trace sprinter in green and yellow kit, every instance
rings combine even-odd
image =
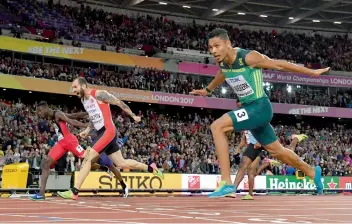
[[[206,96],[225,81],[228,83],[237,95],[242,106],[241,108],[227,113],[212,123],[211,129],[220,166],[222,179],[226,184],[207,196],[213,198],[224,197],[229,194],[236,192],[236,189],[231,181],[230,172],[229,149],[228,140],[225,133],[230,130],[241,131],[250,130],[255,139],[274,157],[291,166],[302,171],[308,176],[313,179],[316,185],[318,194],[322,194],[323,186],[321,179],[321,168],[318,166],[312,167],[300,159],[295,153],[288,149],[283,147],[278,140],[274,131],[270,124],[273,114],[272,106],[263,88],[263,83],[262,68],[303,73],[312,76],[318,76],[329,70],[329,68],[314,70],[283,61],[271,59],[257,52],[238,48],[232,48],[227,31],[223,29],[217,28],[212,31],[209,35],[209,49],[221,69],[206,89],[194,90],[190,94]]]

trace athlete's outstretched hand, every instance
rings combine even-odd
[[[88,137],[89,133],[90,132],[83,131],[81,132],[80,132],[79,136],[84,139]]]
[[[199,90],[194,90],[189,93],[192,95],[196,95],[207,96],[209,94],[207,90],[205,89],[201,89]]]
[[[133,116],[133,118],[138,124],[141,120],[141,117],[137,116]]]
[[[319,76],[324,73],[329,71],[330,69],[330,67],[326,67],[328,68],[314,70],[313,75],[311,76],[315,77]]]

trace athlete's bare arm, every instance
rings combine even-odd
[[[80,136],[80,137],[84,138],[88,137],[88,136],[90,132],[94,127],[93,122],[91,121],[89,121],[88,125],[87,125],[85,130],[79,134]]]
[[[215,77],[207,87],[208,89],[212,91],[214,90],[225,81],[225,77],[221,71],[218,71]]]
[[[77,113],[73,113],[71,114],[65,113],[66,117],[70,118],[71,119],[81,119],[88,118],[88,113],[86,112],[79,112]]]
[[[225,80],[225,78],[222,72],[220,71],[218,71],[215,77],[211,82],[205,89],[198,90],[194,90],[189,94],[198,95],[202,95],[204,96],[209,94],[209,91],[213,91],[215,90],[217,86],[221,85]]]
[[[68,118],[63,112],[60,111],[55,113],[55,117],[56,121],[64,121],[73,126],[78,127],[86,128],[87,126],[87,124],[85,124],[79,121],[72,119]]]
[[[129,115],[135,119],[136,121],[140,121],[140,119],[140,118],[135,115],[131,110],[128,105],[127,105],[122,101],[117,98],[116,97],[105,90],[100,90],[96,91],[96,99],[103,102],[119,106],[119,107]],[[138,117],[139,119],[137,119]]]
[[[323,73],[328,71],[330,68],[319,69],[315,70],[311,69],[291,63],[287,62],[288,61],[270,59],[270,58],[256,51],[252,51],[248,54],[247,54],[245,59],[248,66],[252,67],[269,69],[273,69],[283,71],[295,72],[300,73],[306,74],[312,76],[319,76]]]
[[[255,149],[257,149],[261,148],[261,144],[257,142],[254,146]]]

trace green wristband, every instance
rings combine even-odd
[[[211,93],[212,91],[206,87],[207,88],[205,88],[208,93]]]

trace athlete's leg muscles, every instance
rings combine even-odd
[[[230,169],[229,148],[229,146],[228,139],[226,135],[226,132],[233,126],[233,122],[231,118],[228,114],[224,114],[224,115],[215,121],[211,124],[211,129],[215,145],[216,151],[220,165],[221,169],[221,178],[223,182],[224,180],[227,184],[231,184]]]
[[[127,198],[129,194],[129,190],[127,186],[122,177],[121,173],[117,167],[113,164],[111,165],[108,166],[108,167],[114,174],[117,179],[118,179],[121,186],[123,190],[123,192],[122,196],[126,198]]]
[[[119,181],[123,188],[126,188],[126,185],[123,180],[121,174],[119,170],[114,164],[107,154],[105,153],[107,152],[103,152],[100,156],[98,163],[102,169],[103,168],[106,169],[106,173],[107,172],[111,171],[114,175]],[[111,145],[107,151],[108,153],[112,152],[119,151],[118,146],[117,148],[115,144]],[[113,151],[110,150],[113,149]]]
[[[92,164],[97,161],[98,157],[99,159],[99,154],[105,150],[114,139],[116,136],[116,129],[107,130],[107,129],[99,134],[98,134],[98,135],[92,147],[88,147],[86,151],[85,157],[82,163],[81,169],[79,173],[73,189],[72,189],[74,194],[77,195],[80,188],[84,181],[88,175],[91,169]]]
[[[227,127],[223,128],[223,132],[225,133],[230,132],[234,130],[234,127],[232,126]]]
[[[98,162],[100,156],[98,154],[98,156],[94,158],[91,162],[91,170],[96,170],[100,169],[101,166]]]
[[[260,160],[260,159],[259,155],[249,166],[247,170],[248,176],[249,192],[249,194],[253,196],[254,183],[255,177],[257,173],[257,168],[259,164]]]
[[[100,155],[98,155],[98,156],[94,158],[91,162],[93,163],[91,164],[96,164],[98,162]],[[99,165],[99,164],[98,163],[98,165]]]
[[[246,156],[243,156],[241,162],[240,167],[236,175],[236,177],[234,183],[236,190],[243,179],[248,168],[252,163],[252,160]]]
[[[135,160],[128,159],[124,159],[120,150],[108,155],[109,157],[113,162],[113,163],[118,165],[118,167],[123,168],[134,169],[146,171],[152,172],[152,170],[150,170],[148,165],[138,162]]]
[[[90,171],[91,170],[92,162],[95,158],[99,156],[99,153],[90,147],[88,147],[85,158],[84,159],[82,163],[82,165],[77,178],[75,182],[74,187],[76,191],[79,190]],[[76,194],[79,192],[73,192]]]
[[[299,156],[289,149],[282,146],[278,140],[276,140],[276,141],[263,147],[274,157],[291,166],[300,170],[306,174],[308,176],[313,179],[315,176],[315,172],[314,168],[310,166],[298,157]]]
[[[120,183],[124,183],[124,181],[122,177],[121,173],[118,168],[113,165],[112,165],[108,167],[119,181]]]
[[[101,164],[95,163],[93,162],[91,166],[91,170],[99,170],[101,166],[99,165]]]
[[[60,142],[58,142],[49,152],[47,157],[43,163],[42,161],[41,174],[41,180],[40,191],[40,195],[45,196],[45,192],[47,181],[48,178],[50,173],[50,169],[51,165],[52,165],[66,153],[66,151],[64,148],[64,144],[63,144]]]
[[[50,172],[50,167],[55,161],[49,155],[42,164],[41,169],[41,180],[40,191],[40,195],[45,196],[45,193],[46,185]]]
[[[291,143],[287,148],[292,151],[295,151],[297,145],[299,141],[297,137],[295,137],[291,142]]]
[[[314,178],[315,174],[315,169],[309,165],[299,158],[297,154],[281,145],[277,138],[274,130],[270,124],[268,124],[263,126],[252,131],[253,136],[255,137],[257,141],[261,143],[268,152],[274,157],[291,166],[300,170],[305,173],[308,177]]]
[[[265,161],[261,164],[263,165],[260,165],[256,172],[256,175],[260,175],[264,169],[266,169],[270,164],[270,162]]]

